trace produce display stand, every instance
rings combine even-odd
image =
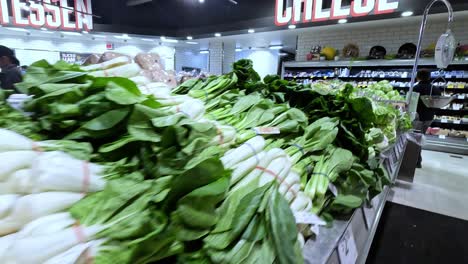
[[[468,139],[464,138],[455,138],[453,137],[426,135],[425,145],[424,143],[423,149],[427,150],[444,152],[449,153],[463,155],[468,155]]]
[[[339,79],[346,82],[354,82],[359,83],[365,81],[372,81],[376,82],[384,80],[392,81],[396,82],[394,88],[402,92],[408,92],[411,78],[411,69],[415,60],[378,60],[356,61],[348,60],[350,61],[330,61],[288,62],[284,63],[282,70],[282,78],[299,82],[310,82],[322,80]],[[468,131],[468,123],[460,120],[464,117],[468,115],[468,60],[456,60],[452,62],[445,72],[438,72],[435,59],[419,59],[419,66],[432,70],[439,75],[431,77],[434,80],[440,80],[445,79],[448,83],[442,86],[438,85],[441,89],[445,89],[445,93],[451,95],[457,95],[453,103],[465,106],[460,108],[433,109],[436,116],[444,116],[455,117],[459,121],[444,120],[436,119],[431,126],[445,129],[463,131]],[[428,136],[427,144],[422,148],[426,150],[432,150],[458,154],[468,154],[467,140],[452,137],[440,138]],[[381,72],[381,74],[368,76],[355,76],[361,72],[369,72]],[[345,70],[349,73],[345,76],[340,76],[339,73]],[[390,76],[388,73],[398,72],[403,73]],[[319,72],[324,75],[316,75]]]
[[[335,220],[331,228],[320,228],[319,234],[316,238],[308,240],[304,247],[303,252],[306,264],[340,264],[365,263],[370,249],[385,205],[390,191],[391,186],[386,186],[381,194],[372,199],[370,203],[356,210],[348,220]],[[397,178],[406,148],[407,142],[406,134],[402,134],[399,138],[395,146],[384,154],[383,163],[391,178],[393,183]]]

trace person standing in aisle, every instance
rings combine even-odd
[[[418,84],[414,88],[414,92],[420,93],[420,96],[427,96],[431,95],[436,96],[441,96],[442,94],[441,90],[437,87],[432,85],[431,80],[431,71],[422,69],[417,74],[417,78]],[[420,130],[424,134],[431,125],[434,119],[435,113],[434,109],[429,108],[425,105],[420,97],[418,102],[417,111],[418,116],[415,123],[415,129]],[[422,167],[422,158],[421,153],[417,165],[418,169]]]
[[[22,81],[22,77],[21,70],[19,67],[20,63],[18,59],[15,56],[14,51],[4,46],[0,46],[0,70],[1,68],[0,77],[0,87],[3,89],[14,90],[16,91],[14,84]]]

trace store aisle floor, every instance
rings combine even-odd
[[[369,264],[417,264],[468,263],[468,245],[465,240],[468,236],[468,222],[454,218],[388,202],[385,207],[371,250],[366,263]]]
[[[461,219],[468,220],[468,156],[453,155],[445,153],[429,151],[423,151],[423,168],[417,170],[413,183],[398,181],[389,197],[389,201],[399,204]]]

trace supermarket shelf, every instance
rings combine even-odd
[[[437,151],[456,154],[463,155],[468,155],[468,143],[467,139],[463,138],[446,137],[445,139],[441,138],[438,136],[426,135],[426,142],[422,149],[428,150]]]
[[[377,76],[371,77],[373,76],[366,76],[368,77],[362,76],[284,76],[285,79],[331,79],[336,78],[343,79],[343,80],[347,79],[372,80],[403,80],[410,81],[412,77],[405,77],[387,76],[383,77]],[[452,80],[467,81],[468,77],[459,78],[455,77],[451,77],[453,78],[444,78],[447,80]]]
[[[288,62],[284,63],[284,68],[295,68],[318,67],[365,67],[388,66],[412,66],[414,63],[414,59],[412,60],[378,60],[356,61],[320,61],[298,62]],[[422,59],[418,62],[420,66],[435,66],[436,64],[433,59]],[[453,61],[450,65],[463,65],[468,64],[468,60],[461,61]]]
[[[452,110],[454,109],[435,109],[434,111],[436,115],[441,116],[461,116],[468,115],[468,109]]]
[[[466,122],[455,123],[452,121],[448,121],[444,122],[441,120],[434,120],[434,121],[431,126],[433,127],[437,127],[442,128],[449,129],[468,130],[468,123]]]
[[[308,240],[304,248],[304,257],[307,264],[334,264],[355,263],[364,264],[366,260],[376,232],[388,195],[390,191],[390,187],[386,186],[381,194],[373,199],[369,204],[361,208],[357,209],[349,219],[342,219],[334,221],[332,228],[322,228],[317,238]],[[385,153],[386,158],[384,164],[388,171],[392,181],[395,181],[401,165],[406,148],[406,136],[402,135],[394,148]]]

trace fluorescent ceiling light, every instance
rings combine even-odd
[[[89,34],[89,32],[87,31],[82,31],[83,34]]]
[[[348,20],[346,19],[339,19],[338,22],[340,24],[344,24],[348,22]]]
[[[217,37],[221,37],[222,36],[221,33],[215,33],[214,36]]]
[[[209,54],[209,50],[200,50],[200,52],[198,53],[203,54]]]
[[[237,52],[241,52],[242,50],[242,48],[236,48],[235,51]]]
[[[279,50],[283,48],[283,45],[271,45],[270,44],[269,49],[274,50]]]
[[[414,13],[411,11],[406,11],[402,13],[401,16],[404,17],[408,17],[413,15]]]
[[[255,33],[255,30],[254,29],[250,29],[249,28],[248,33]]]
[[[92,35],[93,37],[98,38],[106,38],[106,36],[104,35]]]
[[[48,31],[48,29],[46,28],[40,28],[41,31]]]
[[[132,39],[128,34],[124,34],[121,36],[114,36],[115,38],[120,39]]]
[[[6,29],[8,30],[22,32],[30,32],[27,30],[22,28],[18,28],[8,27]]]
[[[153,39],[145,38],[141,38],[142,41],[152,42],[155,40]]]
[[[202,0],[199,0],[199,3],[204,3],[206,1]]]
[[[179,41],[175,39],[168,39],[164,37],[161,37],[161,41],[163,42],[170,43],[178,43]]]
[[[76,32],[60,32],[65,35],[77,36],[81,36],[83,34]]]
[[[188,41],[185,43],[192,45],[196,45],[199,43],[197,42],[192,41]]]
[[[191,36],[187,36],[187,40],[192,40],[194,38]]]
[[[297,26],[292,24],[293,25],[289,25],[288,28],[291,29],[296,29]]]
[[[281,56],[287,56],[289,54],[285,53],[282,52],[278,54]]]

